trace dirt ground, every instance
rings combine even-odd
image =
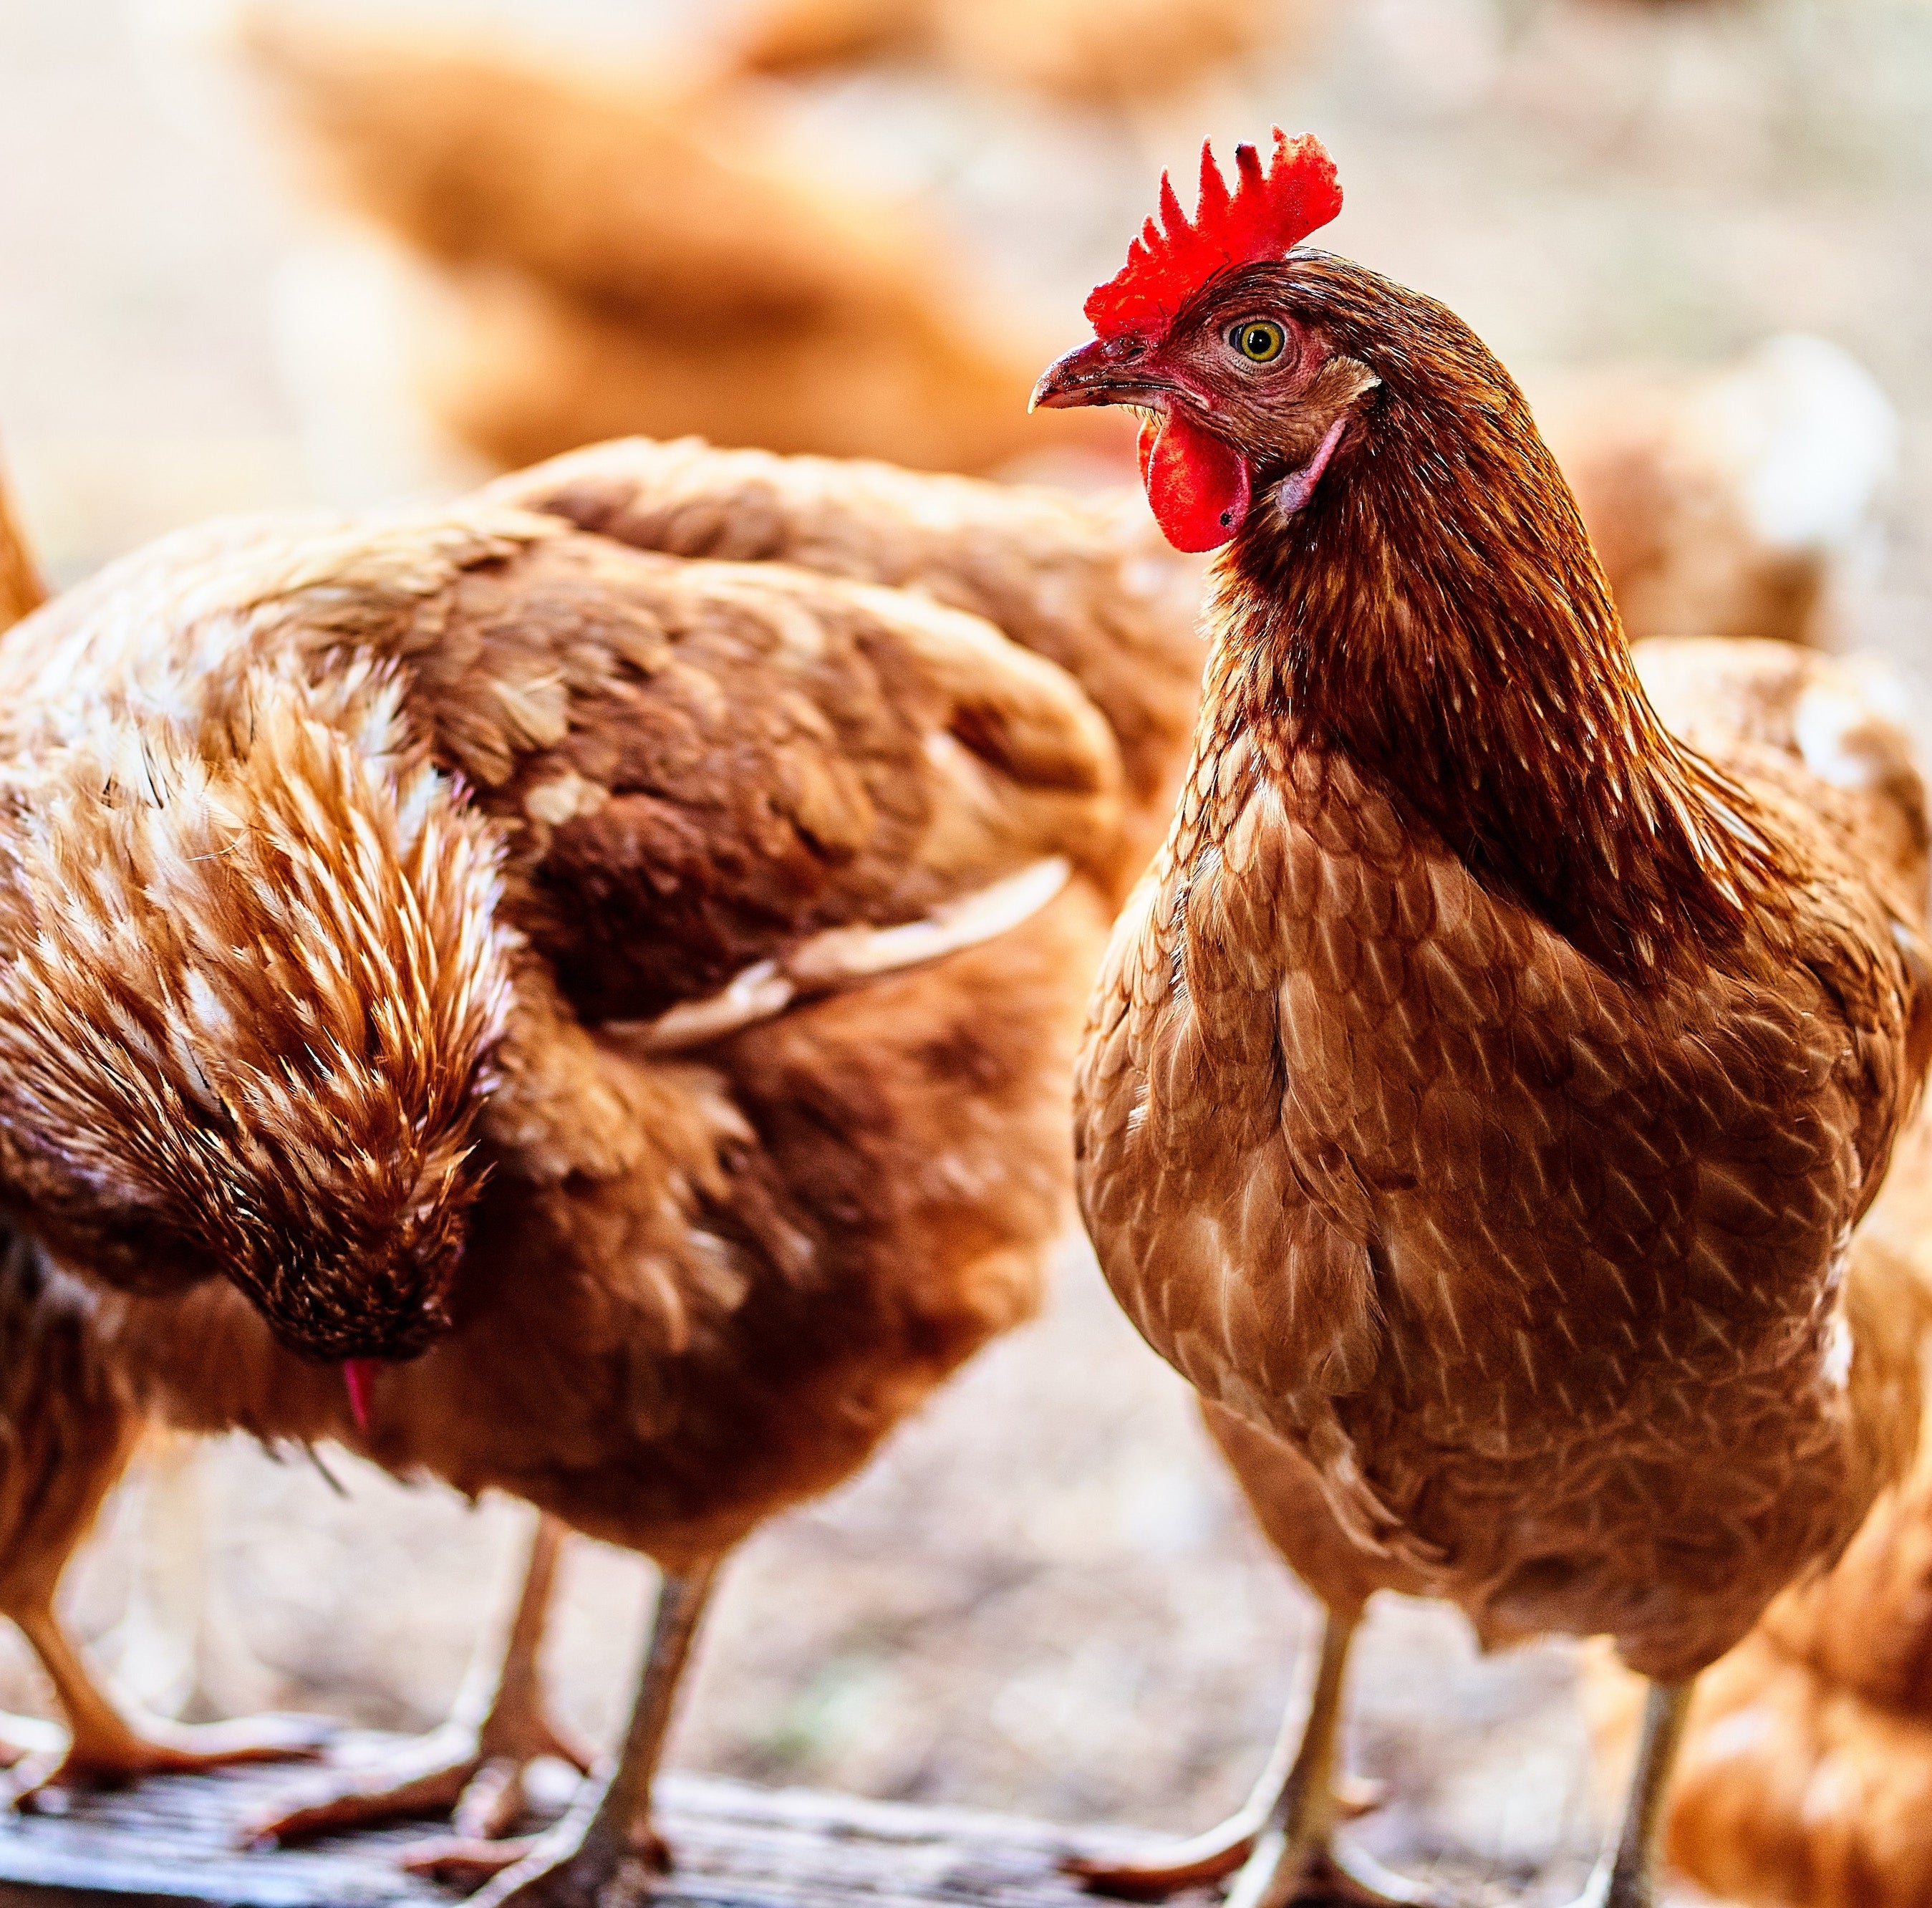
[[[1084,122],[916,80],[829,86],[787,107],[823,162],[930,205],[992,281],[1072,342],[1085,286],[1112,268],[1160,162],[1184,163],[1201,131],[1314,127],[1337,152],[1350,200],[1332,242],[1444,298],[1522,370],[1624,356],[1712,359],[1781,328],[1817,331],[1856,352],[1887,386],[1908,425],[1887,567],[1863,634],[1932,697],[1932,22],[1928,1],[1330,0],[1296,54],[1132,125]],[[1309,1604],[1252,1532],[1174,1379],[1118,1316],[1083,1246],[1069,1243],[1047,1316],[983,1357],[850,1486],[769,1527],[733,1567],[676,1735],[673,1760],[694,1768],[1058,1817],[1198,1826],[1238,1800],[1264,1753],[1311,1628]],[[175,4],[0,2],[0,430],[29,524],[62,580],[157,532],[218,509],[343,499],[315,460],[274,314],[300,224],[230,89],[196,66]],[[205,1463],[212,1699],[306,1705],[390,1725],[428,1723],[446,1703],[524,1526],[518,1510],[397,1485],[334,1456],[329,1472],[230,1444]],[[1564,1647],[1479,1659],[1459,1618],[1391,1600],[1374,1611],[1355,1671],[1352,1756],[1392,1792],[1364,1839],[1439,1851],[1478,1892],[1560,1900],[1594,1846],[1584,1743]],[[553,1670],[565,1714],[608,1740],[623,1701],[648,1581],[639,1561],[582,1543],[573,1552]],[[442,16],[506,21],[643,62],[697,35],[708,11],[597,0],[447,4]],[[124,1601],[129,1546],[124,1512],[76,1574],[72,1605],[85,1634],[107,1633]],[[0,1637],[0,1706],[40,1701],[22,1652]]]

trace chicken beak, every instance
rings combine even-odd
[[[1124,355],[1121,341],[1095,339],[1067,352],[1050,365],[1036,384],[1029,403],[1029,412],[1039,408],[1066,408],[1147,402],[1156,392],[1168,388],[1156,380],[1135,374],[1140,350],[1136,347],[1132,358]]]

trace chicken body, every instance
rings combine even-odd
[[[1264,1438],[1294,1454],[1290,1503],[1316,1495],[1348,1548],[1324,1586],[1327,1538],[1308,1562],[1344,1630],[1364,1590],[1385,1585],[1459,1602],[1487,1636],[1605,1632],[1655,1686],[1636,1800],[1597,1900],[1645,1899],[1653,1805],[1682,1714],[1682,1686],[1736,1640],[1791,1577],[1838,1551],[1911,1444],[1895,1413],[1916,1391],[1846,1302],[1847,1238],[1875,1192],[1928,1057],[1924,902],[1888,860],[1923,814],[1878,818],[1838,785],[1832,751],[1792,752],[1720,716],[1674,738],[1646,693],[1569,494],[1508,376],[1450,314],[1346,260],[1296,253],[1178,290],[1160,316],[1068,356],[1041,382],[1044,401],[1165,403],[1148,468],[1183,524],[1203,483],[1233,500],[1210,620],[1214,644],[1193,766],[1166,848],[1119,925],[1095,997],[1076,1092],[1081,1202],[1109,1282],[1146,1337],[1228,1417],[1252,1472]],[[1243,1901],[1284,1899],[1294,1875],[1264,1873]]]
[[[141,1408],[184,1429],[345,1441],[398,1472],[513,1492],[586,1532],[649,1553],[689,1586],[766,1514],[848,1475],[902,1414],[986,1338],[1028,1316],[1064,1208],[1066,1094],[1080,997],[1176,760],[1190,698],[1191,572],[1110,506],[883,472],[636,444],[586,454],[493,499],[374,526],[215,526],[134,558],[23,625],[8,647],[7,1177],[54,1255],[95,1286],[93,1342]],[[988,609],[1009,601],[1012,635],[928,594],[775,562],[694,560],[634,546],[751,538],[766,559],[832,553],[852,578],[904,574]],[[326,1359],[408,1355],[370,1378],[366,1428]],[[668,1706],[669,1672],[648,1691],[656,1709],[618,1786],[646,1778]],[[638,1816],[570,1870],[604,1876],[647,1837]],[[100,1489],[117,1460],[96,1441]]]
[[[1777,1908],[1908,1908],[1932,1890],[1932,1840],[1925,1832],[1927,1798],[1932,1796],[1932,1702],[1928,1702],[1928,1531],[1932,1528],[1932,1461],[1922,1424],[1917,1456],[1903,1483],[1881,1497],[1835,1566],[1784,1592],[1744,1640],[1700,1678],[1664,1821],[1664,1850],[1674,1868],[1722,1899]],[[1853,1240],[1850,1303],[1868,1290],[1868,1316],[1922,1352],[1932,1294],[1932,1120],[1922,1108],[1902,1141],[1881,1197]],[[1600,1748],[1607,1766],[1627,1745],[1628,1676],[1600,1660],[1590,1666]]]
[[[570,70],[518,53],[262,11],[250,17],[248,50],[327,196],[382,237],[387,260],[311,272],[290,314],[299,332],[290,358],[304,378],[371,328],[405,361],[398,381],[455,440],[492,468],[512,467],[632,431],[797,452],[880,458],[923,470],[981,472],[1043,446],[1023,410],[1035,353],[900,209],[808,182],[753,99]],[[1043,447],[1098,452],[1126,471],[1126,434],[1063,419]],[[367,366],[340,364],[344,377],[366,376]]]
[[[1916,1084],[1904,1040],[1915,986],[1898,962],[1886,892],[1902,923],[1918,910],[1878,873],[1838,790],[1742,736],[1718,757],[1807,853],[1820,907],[1792,947],[1760,941],[1744,970],[1641,991],[1619,983],[1416,831],[1355,766],[1228,707],[1238,660],[1222,653],[1205,712],[1246,759],[1200,765],[1164,866],[1119,930],[1082,1070],[1078,1131],[1084,1200],[1104,1267],[1136,1322],[1208,1399],[1304,1451],[1336,1516],[1388,1586],[1460,1601],[1487,1634],[1610,1631],[1634,1667],[1674,1683],[1723,1652],[1794,1572],[1844,1544],[1883,1476],[1838,1294],[1846,1234],[1887,1156],[1901,1098]]]
[[[0,632],[3,632],[45,601],[46,592],[28,549],[14,520],[14,508],[3,477],[0,475]]]

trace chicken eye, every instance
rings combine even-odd
[[[1265,319],[1250,319],[1238,324],[1228,334],[1230,344],[1244,357],[1254,363],[1268,363],[1280,356],[1286,343],[1286,334],[1282,326]]]

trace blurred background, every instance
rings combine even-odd
[[[1199,140],[1316,130],[1338,159],[1348,206],[1322,240],[1438,296],[1466,316],[1526,382],[1578,488],[1633,628],[1788,634],[1883,656],[1922,710],[1932,688],[1932,0],[471,0],[236,9],[173,0],[0,1],[0,447],[29,533],[61,584],[152,536],[218,512],[289,506],[364,507],[632,429],[1085,484],[1131,479],[1131,442],[1089,412],[1025,419],[1031,377],[1083,332],[1079,302],[1117,263],[1166,165],[1188,176]],[[733,1566],[671,1752],[682,1766],[1064,1819],[1203,1827],[1236,1802],[1259,1766],[1311,1629],[1306,1601],[1250,1528],[1175,1381],[1118,1316],[1083,1246],[1070,1242],[1046,1317],[982,1356],[850,1487],[763,1531]],[[219,1450],[176,1511],[206,1526],[199,1657],[166,1691],[199,1713],[296,1706],[403,1728],[440,1719],[518,1549],[524,1513],[395,1484],[339,1455],[268,1454],[238,1442]],[[1352,1754],[1400,1799],[1362,1826],[1366,1842],[1433,1850],[1466,1886],[1560,1900],[1594,1850],[1584,1737],[1562,1647],[1479,1660],[1457,1617],[1385,1600],[1358,1654]],[[606,1741],[616,1725],[650,1584],[640,1560],[576,1544],[552,1658],[564,1714]],[[70,1584],[80,1630],[112,1656],[137,1568],[138,1478]],[[0,1708],[44,1708],[24,1651],[0,1635]]]

